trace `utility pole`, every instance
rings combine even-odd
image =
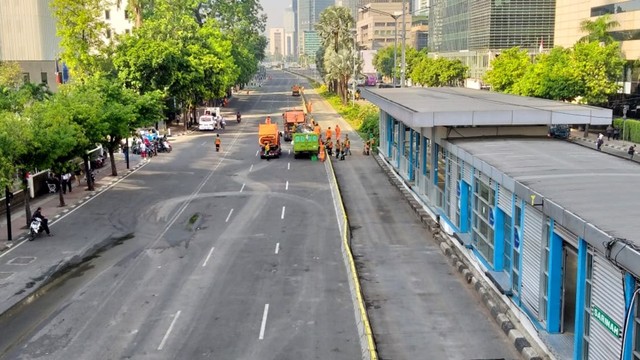
[[[406,3],[406,0],[402,0],[402,44],[401,67],[401,87],[405,87],[405,77],[406,63],[405,65],[406,60],[405,56],[406,48],[405,50],[406,44],[406,21],[405,17],[406,11],[405,7]]]
[[[5,204],[6,208],[7,226],[7,237],[8,241],[12,241],[11,215],[11,202],[13,198],[13,194],[10,190],[8,186],[6,186],[5,189]]]

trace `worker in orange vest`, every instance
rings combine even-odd
[[[314,133],[316,133],[320,138],[321,133],[321,129],[319,125],[318,124],[314,122]]]
[[[332,154],[333,150],[333,141],[332,143],[331,139],[327,139],[326,144],[327,153],[330,157]]]
[[[326,131],[326,138],[329,139],[332,137],[332,132],[331,127],[327,127],[329,128]]]
[[[325,160],[325,145],[322,143],[320,143],[319,152],[319,160],[322,162],[326,161]]]
[[[271,124],[271,120],[270,116],[267,116],[266,121],[265,119],[265,124]]]
[[[335,127],[336,139],[340,139],[341,130],[338,124],[337,123]]]
[[[215,140],[215,144],[216,152],[219,152],[221,145],[221,140],[219,136],[219,134],[218,133]]]

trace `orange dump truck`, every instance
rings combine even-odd
[[[284,141],[292,141],[292,135],[295,130],[297,125],[305,123],[306,119],[305,114],[303,110],[288,110],[283,113],[284,131]]]
[[[259,142],[261,154],[261,158],[266,159],[274,157],[277,158],[281,155],[281,151],[280,134],[278,130],[277,124],[259,124],[258,142]]]

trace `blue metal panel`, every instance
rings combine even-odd
[[[422,173],[423,175],[427,175],[427,165],[429,160],[427,158],[427,146],[428,140],[426,137],[422,136],[422,145],[421,149],[422,153],[422,166],[421,164],[422,169]]]
[[[469,204],[470,198],[471,186],[464,181],[459,181],[460,191],[460,202],[461,206],[460,213],[461,218],[460,221],[460,229],[462,233],[468,233],[470,230],[470,221]]]
[[[398,127],[398,137],[396,153],[396,168],[400,170],[400,159],[402,155],[403,157],[403,149],[405,133],[405,127],[404,123],[399,122]]]
[[[624,342],[623,355],[622,359],[627,360],[631,360],[632,356],[634,337],[634,326],[633,315],[635,312],[635,304],[631,303],[633,296],[635,290],[636,284],[634,277],[628,273],[626,273],[624,278],[625,294],[625,307],[626,311],[625,315],[631,312],[631,315],[624,331]],[[640,331],[640,329],[635,329],[636,331]]]
[[[437,143],[433,143],[432,152],[432,156],[431,160],[432,162],[433,176],[432,178],[433,184],[437,186],[438,182],[438,158],[439,146]]]
[[[505,238],[504,229],[505,213],[500,209],[494,206],[493,210],[495,214],[494,229],[494,259],[493,259],[495,271],[502,271],[504,267],[504,242]]]
[[[393,138],[394,136],[393,131],[394,133],[394,120],[388,113],[387,115],[387,158],[391,159],[390,158],[392,155]]]
[[[576,280],[577,284],[576,293],[576,305],[575,324],[574,347],[574,354],[573,359],[578,360],[583,359],[582,339],[584,331],[584,326],[585,320],[584,315],[586,284],[587,250],[587,242],[579,238],[578,255],[577,276]]]
[[[519,263],[517,264],[519,277],[516,291],[518,295],[513,297],[515,302],[522,308],[521,303],[522,272],[522,242],[523,236],[522,225],[524,221],[524,212],[521,209],[520,213],[520,218],[516,219],[515,216],[515,210],[516,204],[520,209],[524,208],[524,203],[521,199],[517,205],[516,202],[516,198],[514,195],[513,204],[514,213],[513,222],[513,233],[514,239],[513,243],[519,254]]]
[[[547,292],[547,331],[550,333],[560,333],[562,301],[563,257],[563,239],[553,232],[554,223],[551,219],[551,229],[549,257],[549,270],[548,268],[549,278]]]
[[[415,140],[414,134],[414,130],[410,128],[409,150],[408,167],[408,177],[410,181],[414,181],[414,138]]]

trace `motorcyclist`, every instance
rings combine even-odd
[[[236,115],[237,121],[239,124],[241,121],[241,113],[238,111]]]
[[[36,211],[34,212],[32,216],[32,220],[35,219],[39,219],[41,222],[41,226],[47,234],[49,236],[51,236],[50,230],[48,226],[48,220],[42,213],[42,208],[38,207]]]

